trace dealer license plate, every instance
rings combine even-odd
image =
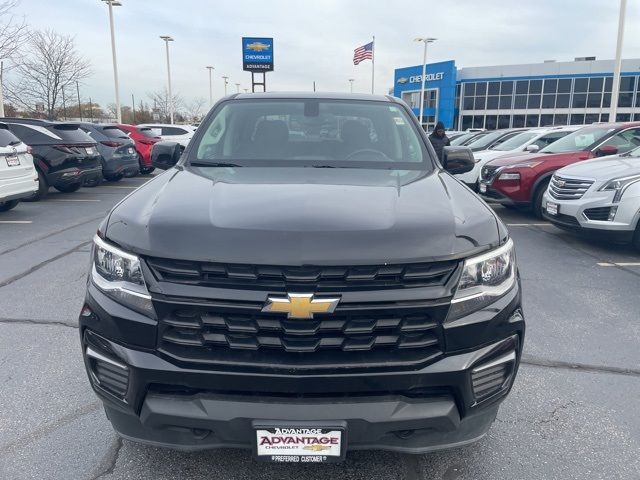
[[[546,212],[550,215],[558,215],[559,211],[559,205],[555,203],[549,202],[547,202],[546,207]]]
[[[256,427],[256,456],[260,460],[282,463],[313,463],[336,462],[344,459],[343,442],[343,436],[344,430],[335,428],[265,427]]]
[[[20,165],[20,161],[18,157],[16,156],[6,156],[6,160],[7,164],[9,167],[18,166]]]
[[[483,183],[480,183],[479,187],[479,191],[482,193],[486,193],[487,189],[487,185]]]

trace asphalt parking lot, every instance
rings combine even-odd
[[[98,224],[113,205],[151,177],[138,177],[66,194],[52,191],[44,202],[23,203],[0,218],[0,479],[121,479],[204,478],[227,479],[265,478],[432,479],[640,479],[640,347],[640,255],[629,247],[608,245],[579,239],[525,213],[495,207],[508,226],[515,241],[523,285],[525,311],[528,327],[523,363],[512,393],[503,404],[495,424],[482,442],[461,449],[416,457],[385,452],[353,452],[344,464],[295,466],[254,463],[249,452],[236,450],[184,453],[142,446],[117,439],[86,379],[79,348],[77,317],[82,304],[91,238]]]

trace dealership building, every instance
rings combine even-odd
[[[430,130],[437,121],[442,121],[448,129],[465,130],[469,128],[495,129],[499,128],[578,124],[608,121],[614,65],[614,60],[597,60],[593,57],[583,57],[570,62],[547,61],[543,63],[484,67],[457,68],[454,60],[427,64],[423,122]],[[616,121],[640,120],[640,59],[623,60]],[[395,69],[393,95],[403,99],[419,116],[422,65]]]

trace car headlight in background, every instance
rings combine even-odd
[[[508,292],[516,284],[516,262],[513,242],[510,238],[504,245],[487,253],[466,259],[456,292],[452,300],[448,320],[455,319],[487,306]]]
[[[633,175],[631,176],[623,177],[611,180],[601,187],[599,191],[615,191],[613,202],[619,202],[622,196],[628,187],[637,182],[640,181],[640,175]]]
[[[149,293],[143,277],[139,258],[116,247],[107,243],[96,235],[94,238],[91,279],[96,287],[112,299],[145,315],[153,317],[155,314]]]

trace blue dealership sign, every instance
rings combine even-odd
[[[273,38],[242,37],[243,70],[253,72],[274,71]]]

